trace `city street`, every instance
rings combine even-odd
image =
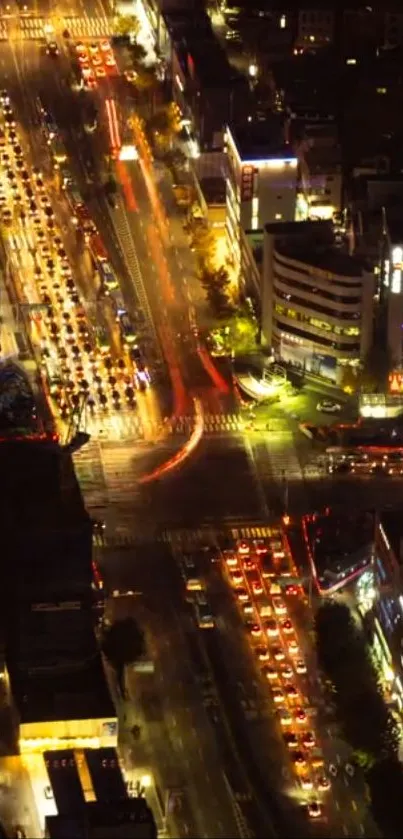
[[[47,171],[50,163],[39,136],[35,100],[39,92],[49,104],[65,140],[71,166],[104,241],[130,308],[144,307],[146,342],[156,386],[139,395],[135,421],[122,414],[117,431],[114,415],[93,423],[91,441],[73,458],[89,515],[106,523],[104,545],[96,549],[107,592],[139,592],[112,601],[114,618],[133,614],[144,629],[155,674],[126,674],[130,700],[121,710],[122,744],[130,772],[138,761],[153,774],[163,799],[170,790],[180,790],[182,811],[172,813],[171,835],[209,837],[274,835],[278,825],[286,825],[290,836],[375,836],[361,780],[345,772],[348,754],[328,716],[310,642],[311,614],[305,603],[289,602],[289,612],[308,663],[308,675],[297,681],[317,716],[317,725],[327,768],[336,767],[331,801],[316,826],[300,816],[300,801],[292,799],[289,764],[270,697],[258,673],[232,593],[219,567],[205,565],[206,586],[217,619],[214,630],[199,631],[178,569],[185,550],[194,551],[207,540],[217,541],[217,534],[247,531],[252,535],[286,509],[292,514],[351,499],[355,506],[376,505],[381,482],[377,479],[326,478],[318,463],[317,449],[299,432],[297,419],[276,408],[260,427],[246,428],[231,387],[201,351],[195,329],[197,321],[194,264],[176,217],[171,225],[165,215],[171,206],[164,182],[162,200],[154,172],[137,162],[126,167],[137,207],[129,207],[123,189],[112,208],[98,184],[102,141],[80,135],[68,109],[72,97],[66,81],[70,62],[65,53],[51,66],[33,40],[0,42],[0,67],[31,147],[33,163]],[[193,432],[192,398],[196,396],[203,402],[205,435],[197,449],[182,466],[167,477],[141,486],[140,479],[174,456]],[[77,285],[92,288],[84,258],[77,254],[66,208],[54,185],[53,199],[62,205],[57,212],[72,259],[77,259]],[[396,494],[396,482],[382,483],[382,503]],[[137,753],[129,731],[137,723],[142,731]],[[96,93],[100,108],[110,88]],[[103,13],[102,3],[96,0],[93,13]],[[175,414],[165,427],[163,415]],[[86,22],[89,38],[97,35]],[[166,396],[172,390],[172,405]],[[167,387],[167,370],[172,384]]]

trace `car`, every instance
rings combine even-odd
[[[7,90],[2,89],[0,92],[0,103],[4,106],[9,106],[10,104],[10,98]]]
[[[281,676],[285,679],[289,679],[293,678],[294,674],[294,672],[291,666],[287,664],[283,664],[281,668]]]
[[[297,596],[299,592],[299,589],[297,585],[293,584],[288,584],[285,588],[285,594],[289,596]]]
[[[82,69],[83,68],[88,68],[89,70],[89,58],[87,54],[83,52],[78,55],[78,61]]]
[[[278,714],[279,721],[281,726],[283,727],[287,727],[292,725],[292,718],[290,712],[286,709],[281,709]]]
[[[264,624],[264,628],[266,633],[268,637],[277,637],[279,634],[279,630],[277,622],[274,618],[269,619],[265,620]]]
[[[46,46],[46,55],[55,58],[59,56],[59,48],[56,42],[52,41],[53,42],[48,42]]]
[[[5,209],[1,211],[1,219],[3,223],[7,226],[11,226],[13,221],[13,216],[11,211],[7,209]]]
[[[243,562],[243,565],[246,571],[253,571],[257,569],[257,566],[255,560],[246,555],[246,556]]]
[[[91,43],[89,46],[89,51],[92,56],[96,56],[98,54],[99,48],[98,44],[96,43]]]
[[[267,680],[272,682],[278,680],[278,675],[277,670],[270,666],[264,666],[262,669],[262,674]],[[269,657],[270,659],[270,655],[269,653]]]
[[[299,653],[299,648],[298,643],[294,640],[296,639],[287,640],[288,650],[291,655],[295,655]]]
[[[292,684],[288,684],[284,686],[284,691],[288,699],[293,700],[297,700],[299,697],[299,693],[297,688]]]
[[[91,90],[96,88],[97,84],[96,78],[93,73],[90,73],[86,79],[85,80],[85,85],[86,89]]]
[[[260,638],[262,634],[262,630],[259,624],[255,623],[250,625],[250,634],[255,638]]]
[[[252,590],[255,596],[259,596],[263,594],[264,593],[264,589],[262,584],[260,580],[256,580],[252,582]]]
[[[300,779],[301,786],[304,791],[311,791],[313,788],[314,784],[312,779],[310,775],[306,774],[303,774]]]
[[[269,660],[270,658],[270,654],[268,648],[265,646],[260,644],[255,647],[255,653],[259,661],[265,662]]]
[[[270,649],[270,652],[275,661],[280,661],[284,660],[285,656],[285,654],[281,647],[277,646],[275,646]]]
[[[99,48],[104,52],[108,52],[112,49],[110,41],[107,39],[103,39],[99,44]],[[98,50],[98,46],[97,44],[97,48]]]
[[[321,775],[318,779],[318,782],[317,780],[319,790],[324,791],[328,790],[331,786],[329,778],[325,775]]]
[[[282,631],[286,634],[292,634],[294,631],[293,626],[290,620],[288,619],[281,621],[281,622],[280,626]]]
[[[316,740],[314,735],[312,731],[307,731],[303,736],[302,741],[305,748],[312,748],[316,745]]]
[[[116,66],[116,62],[114,57],[111,53],[111,55],[108,55],[105,60],[105,66],[107,66],[109,68],[113,68]]]
[[[253,541],[253,545],[257,555],[262,556],[268,553],[268,546],[264,538],[260,538],[258,539],[254,539]]]
[[[294,716],[295,719],[298,724],[303,724],[307,721],[307,717],[306,713],[303,708],[300,707],[295,711]]]
[[[328,413],[332,414],[339,413],[342,409],[341,404],[333,400],[329,399],[324,399],[317,403],[316,408],[317,411],[323,413]]]
[[[250,551],[250,546],[248,542],[244,540],[241,540],[237,542],[237,550],[240,555],[249,555]]]
[[[296,750],[298,751],[293,751],[291,755],[291,759],[294,764],[300,768],[305,768],[307,765],[307,760],[305,754],[300,750]]]
[[[77,42],[77,43],[75,47],[77,53],[79,54],[83,54],[87,52],[87,46],[82,42]]]
[[[283,615],[287,613],[287,609],[285,604],[281,597],[279,596],[274,596],[273,599],[273,606],[275,614],[279,615]]]
[[[230,582],[235,585],[241,585],[243,581],[243,577],[242,573],[238,570],[239,571],[231,571],[229,577],[230,575]]]
[[[96,55],[92,56],[92,64],[94,68],[96,68],[102,66],[102,59],[99,55]]]
[[[276,704],[284,704],[285,702],[285,695],[283,691],[279,688],[274,688],[272,692],[272,696],[273,700]]]
[[[322,811],[319,802],[316,801],[312,801],[307,804],[307,810],[309,817],[313,819],[320,818]]]
[[[101,79],[106,78],[106,72],[104,68],[102,67],[96,67],[95,70],[95,75],[97,79]]]
[[[301,675],[305,675],[307,672],[307,668],[304,660],[302,659],[298,659],[295,664],[295,667],[297,674]]]
[[[249,600],[249,596],[247,591],[244,587],[240,586],[237,586],[234,590],[235,594],[237,598],[240,602],[245,602]]]
[[[246,601],[246,602],[242,604],[242,611],[245,616],[249,616],[255,614],[255,609],[253,603],[249,600]]]
[[[294,732],[287,732],[283,734],[283,737],[284,741],[289,749],[298,749],[298,739]]]

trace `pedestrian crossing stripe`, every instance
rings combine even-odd
[[[217,525],[216,527],[206,524],[198,528],[181,529],[173,530],[164,530],[160,536],[160,540],[171,544],[173,547],[191,543],[203,542],[218,546],[218,540],[221,535],[228,535],[235,540],[242,539],[248,539],[271,538],[279,535],[279,528],[262,524],[240,525],[236,527],[232,527],[230,523],[223,522],[222,526]]]
[[[204,433],[215,433],[238,432],[243,430],[244,425],[242,419],[236,414],[223,414],[225,413],[212,414],[204,413],[203,418]],[[172,433],[185,433],[194,428],[195,422],[195,417],[186,415],[173,418],[170,422],[170,428]]]
[[[62,22],[63,29],[67,30],[72,37],[82,38],[99,38],[108,37],[113,34],[113,21],[105,16],[93,17],[77,17],[65,17]],[[41,39],[45,36],[46,28],[49,23],[46,18],[38,17],[23,17],[18,20],[21,37],[31,39]],[[0,31],[0,35],[3,39],[8,38],[8,29],[7,24],[3,22]]]

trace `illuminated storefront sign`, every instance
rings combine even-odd
[[[253,196],[253,182],[254,170],[253,166],[246,165],[242,167],[241,185],[241,201],[251,201]]]

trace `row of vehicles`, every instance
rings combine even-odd
[[[272,534],[264,539],[241,540],[222,550],[222,557],[224,572],[234,594],[242,620],[251,643],[251,650],[261,675],[269,687],[274,709],[296,783],[297,794],[305,804],[309,818],[317,820],[324,817],[322,796],[330,787],[330,781],[324,771],[324,760],[313,726],[313,710],[308,699],[307,681],[307,668],[293,615],[292,602],[301,592],[286,538],[280,530],[273,529]]]
[[[74,269],[65,248],[60,229],[46,184],[46,176],[36,167],[32,165],[23,147],[23,140],[7,93],[0,93],[0,118],[2,125],[0,136],[1,169],[0,174],[0,202],[3,195],[6,202],[1,212],[9,212],[11,217],[10,231],[5,240],[11,265],[15,267],[22,285],[22,291],[29,307],[32,338],[41,355],[41,370],[56,414],[68,420],[84,402],[94,412],[119,408],[124,403],[134,408],[136,404],[133,365],[125,358],[111,359],[109,343],[102,351],[97,345],[95,335],[75,280]]]
[[[99,82],[117,74],[118,70],[113,49],[108,39],[104,39],[99,42],[90,44],[79,42],[76,44],[74,50],[81,77],[83,89],[92,90],[97,88]]]
[[[337,448],[329,449],[326,454],[326,465],[328,474],[336,475],[373,476],[375,475],[387,477],[398,477],[403,475],[403,449],[387,450],[380,448],[360,449],[342,450]]]
[[[210,605],[208,601],[204,582],[200,570],[199,565],[203,558],[196,551],[183,553],[181,557],[181,570],[185,585],[186,590],[194,608],[196,622],[200,629],[212,629],[215,625],[215,619]]]

